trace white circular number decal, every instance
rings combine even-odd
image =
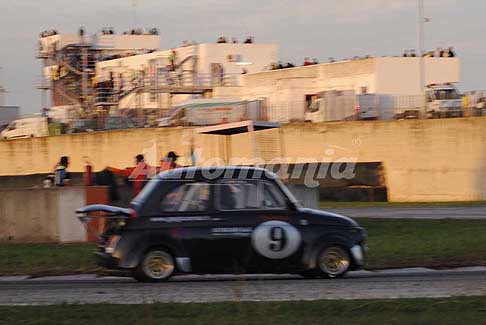
[[[256,228],[252,234],[252,242],[253,246],[258,253],[268,258],[275,259],[282,259],[290,256],[297,251],[301,242],[301,236],[298,230],[293,226],[286,222],[280,221],[269,221],[261,224]]]

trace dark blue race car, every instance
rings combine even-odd
[[[99,248],[96,254],[98,265],[108,268],[130,270],[138,281],[162,281],[177,273],[230,273],[234,274],[253,273],[293,273],[311,276],[340,277],[350,270],[363,267],[366,233],[353,219],[331,213],[302,208],[287,188],[276,175],[264,169],[248,167],[203,168],[191,167],[162,172],[149,182],[138,196],[131,202],[132,207],[128,209],[102,205],[94,205],[81,208],[77,212],[88,218],[92,212],[104,211],[109,224],[100,239]]]

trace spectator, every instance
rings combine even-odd
[[[415,50],[411,50],[410,55],[410,57],[417,57]]]
[[[55,186],[62,187],[63,187],[68,184],[70,179],[69,174],[67,171],[67,169],[69,165],[69,158],[66,156],[62,156],[64,157],[61,157],[60,161],[56,166],[54,173],[54,182]]]
[[[409,57],[409,55],[408,50],[405,50],[403,54],[403,57]]]
[[[456,55],[454,51],[453,47],[449,47],[447,54],[447,57],[455,57]]]
[[[218,69],[219,77],[220,85],[223,86],[224,84],[224,68],[222,64],[219,64],[219,71]]]
[[[176,162],[179,157],[174,151],[170,151],[167,155],[166,157],[161,160],[160,171],[161,172],[173,169],[180,167]]]
[[[252,44],[254,43],[254,39],[253,36],[248,36],[244,42],[244,44]]]
[[[462,99],[463,108],[469,108],[471,103],[470,96],[466,94],[466,95],[463,96]]]
[[[119,93],[122,93],[124,88],[124,84],[123,75],[121,72],[119,75],[119,79],[118,83]]]
[[[141,153],[135,157],[136,162],[136,166],[134,167],[127,168],[123,170],[110,167],[105,168],[109,171],[115,174],[128,178],[129,182],[131,180],[134,190],[136,196],[142,189],[146,180],[148,171],[148,165],[144,161],[144,157]]]
[[[171,71],[175,71],[176,67],[177,56],[177,52],[174,50],[172,50],[170,55],[169,58],[170,65]]]

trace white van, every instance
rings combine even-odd
[[[46,136],[49,134],[48,129],[48,122],[46,117],[34,117],[30,118],[25,118],[16,120],[10,123],[5,130],[3,130],[0,134],[1,139],[14,139],[18,138],[39,137]]]

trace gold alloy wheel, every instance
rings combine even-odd
[[[145,257],[143,263],[143,271],[149,278],[157,280],[161,280],[169,278],[172,274],[175,268],[174,261],[171,255],[164,251],[150,251]]]
[[[330,277],[337,277],[342,275],[347,272],[350,266],[350,258],[348,252],[344,249],[340,247],[334,246],[325,249],[319,256],[318,263],[320,270]]]

